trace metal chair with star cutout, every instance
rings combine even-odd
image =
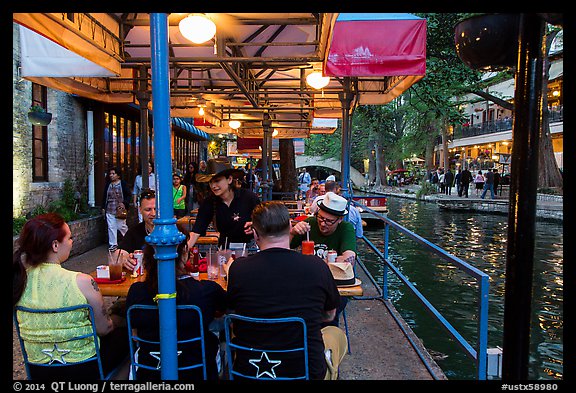
[[[160,339],[156,333],[159,332],[159,315],[158,306],[136,304],[129,307],[127,313],[127,323],[130,347],[131,379],[160,379],[161,370]],[[177,305],[177,319],[189,317],[194,325],[194,332],[190,329],[178,329],[177,349],[178,353],[178,378],[190,380],[208,380],[206,353],[205,336],[202,312],[198,306],[192,305]],[[136,318],[142,318],[139,323],[155,321],[157,325],[151,328],[155,331],[153,338],[149,330],[145,335],[138,332],[134,334],[134,326]],[[153,313],[147,316],[144,313]],[[185,356],[181,356],[185,350]]]
[[[229,379],[274,380],[309,380],[307,329],[305,321],[298,317],[270,318],[254,318],[236,314],[227,314],[224,319],[226,347],[226,360]],[[256,342],[249,342],[241,341],[234,335],[243,332],[250,331]],[[286,338],[287,331],[292,342],[286,344],[280,337]],[[278,341],[273,340],[278,337]]]
[[[88,303],[74,306],[50,309],[37,309],[19,306],[14,307],[13,318],[15,327],[19,340],[28,380],[47,378],[43,369],[50,370],[48,375],[55,380],[60,379],[64,380],[73,379],[79,375],[94,375],[94,379],[109,380],[117,374],[122,365],[105,374],[100,354],[99,340],[97,336],[93,309]],[[73,329],[60,329],[56,326],[51,327],[50,339],[46,336],[45,329],[36,324],[49,315],[51,321],[64,321],[73,318],[74,313],[86,313],[86,318],[89,317],[90,323]],[[27,318],[18,319],[24,313],[29,314]],[[83,354],[93,352],[93,355],[86,358]],[[85,359],[78,360],[79,356]],[[39,355],[40,351],[45,355]]]

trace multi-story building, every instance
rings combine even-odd
[[[459,166],[466,167],[472,170],[482,170],[497,167],[499,171],[510,172],[510,158],[512,146],[512,112],[502,106],[473,94],[459,98],[460,102],[467,102],[463,108],[464,114],[468,117],[464,123],[453,128],[449,137],[448,150],[449,164],[455,167]],[[563,55],[561,35],[553,42],[550,52],[550,65],[547,97],[548,103],[550,130],[555,158],[559,168],[563,170]],[[513,78],[491,84],[485,92],[509,102],[513,102],[514,94],[514,79]],[[434,160],[435,166],[443,166],[444,159],[441,138],[438,138]],[[488,72],[483,78],[488,82],[497,74]]]

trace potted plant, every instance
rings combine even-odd
[[[52,114],[47,112],[42,106],[37,104],[30,107],[28,114],[28,118],[31,123],[35,125],[43,126],[47,126],[51,122],[52,118]]]

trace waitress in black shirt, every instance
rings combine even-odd
[[[210,223],[214,220],[216,230],[220,233],[219,246],[224,248],[231,243],[250,243],[253,239],[251,224],[251,216],[253,208],[260,203],[259,197],[248,189],[235,187],[235,175],[238,170],[232,168],[221,171],[211,177],[209,183],[212,194],[203,201],[199,208],[195,223],[190,234],[189,248],[192,248],[200,236],[204,236]]]

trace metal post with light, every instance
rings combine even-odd
[[[152,95],[154,110],[154,122],[155,134],[154,143],[156,154],[155,162],[158,186],[156,199],[157,217],[154,221],[155,226],[151,234],[145,238],[147,243],[153,246],[155,250],[155,257],[158,261],[158,292],[157,296],[159,309],[161,376],[162,380],[178,380],[178,374],[176,310],[176,293],[175,260],[177,256],[177,245],[186,238],[176,227],[176,220],[173,215],[171,146],[170,107],[168,52],[168,31],[167,14],[154,13],[150,15],[151,24],[150,37],[151,41]]]

